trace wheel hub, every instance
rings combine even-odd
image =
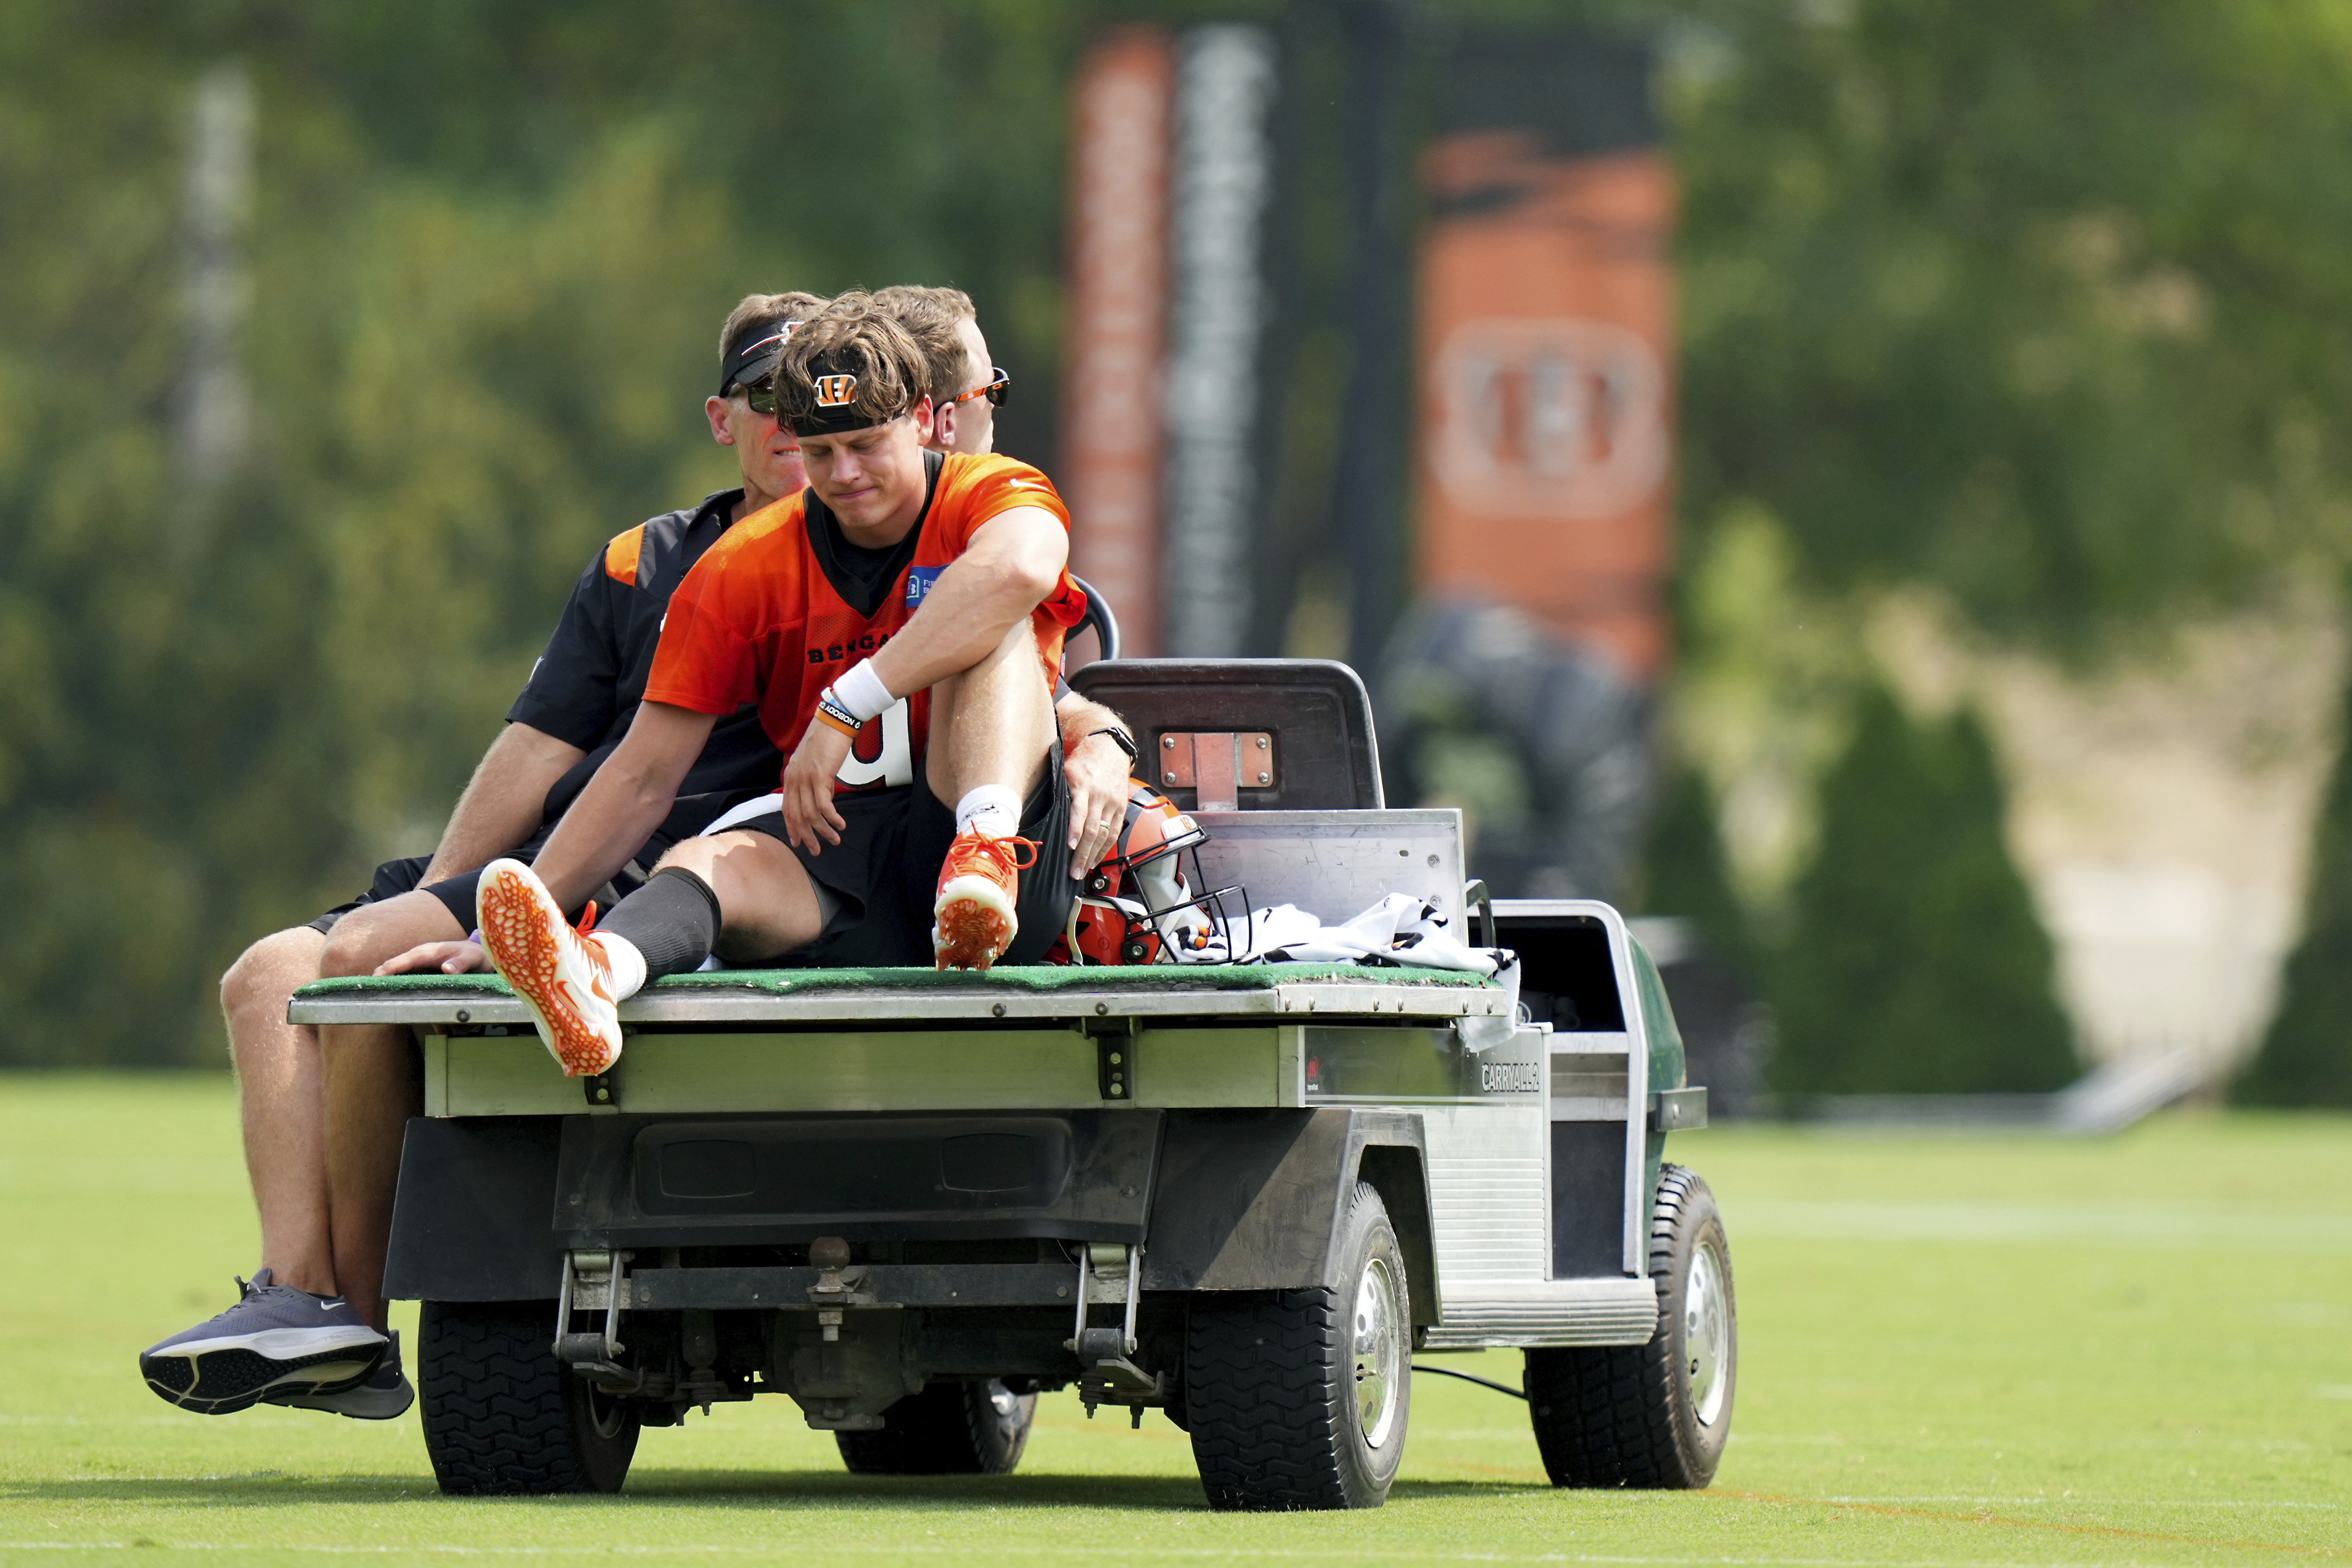
[[[1394,1426],[1403,1363],[1394,1279],[1384,1260],[1377,1258],[1368,1260],[1356,1297],[1353,1330],[1353,1371],[1359,1427],[1368,1447],[1377,1449],[1386,1442]]]
[[[1723,1268],[1712,1247],[1701,1244],[1692,1253],[1684,1300],[1685,1360],[1690,1388],[1691,1407],[1701,1426],[1712,1426],[1721,1418],[1729,1386],[1727,1373],[1730,1342]]]

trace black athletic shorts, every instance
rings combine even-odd
[[[385,862],[377,868],[371,887],[353,900],[333,908],[307,924],[326,935],[341,917],[365,904],[383,901],[416,889],[430,859],[426,856]],[[422,889],[441,901],[457,922],[460,935],[472,931],[476,921],[477,890],[480,873],[478,869],[427,886]],[[622,895],[641,883],[626,870],[616,882],[625,882],[625,889],[610,882],[595,895],[599,908],[609,910]],[[553,830],[548,824],[509,854],[530,864]],[[572,914],[576,921],[581,911],[573,910]]]
[[[919,779],[910,786],[865,794],[836,795],[834,803],[846,824],[839,845],[826,845],[820,856],[790,842],[782,814],[776,811],[732,825],[733,828],[763,832],[789,845],[816,884],[836,896],[840,905],[817,942],[788,958],[793,966],[933,966],[932,911],[941,864],[955,836],[954,813]],[[1024,803],[1020,836],[1040,845],[1034,863],[1020,874],[1016,900],[1017,932],[1002,963],[1036,963],[1064,928],[1078,885],[1068,877],[1070,793],[1057,745],[1045,770],[1045,776]]]
[[[306,924],[324,935],[329,933],[341,917],[368,903],[386,900],[415,889],[430,861],[430,857],[414,857],[383,863],[376,868],[371,887],[352,900],[331,909]],[[473,922],[469,914],[461,924],[469,931]]]

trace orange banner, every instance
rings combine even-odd
[[[1436,213],[1423,247],[1420,304],[1421,457],[1418,576],[1423,595],[1476,595],[1523,607],[1570,641],[1608,653],[1644,684],[1660,673],[1669,644],[1661,595],[1671,552],[1673,287],[1667,250],[1675,206],[1674,184],[1663,155],[1650,149],[1570,159],[1545,155],[1532,132],[1479,130],[1441,139],[1423,163]]]

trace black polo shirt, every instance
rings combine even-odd
[[[706,551],[724,533],[744,492],[739,489],[711,494],[696,508],[665,513],[614,537],[583,570],[552,636],[507,717],[581,748],[587,753],[550,788],[543,809],[546,823],[559,819],[626,732],[643,698],[670,595]],[[657,838],[670,843],[695,835],[734,803],[778,788],[783,761],[761,727],[756,707],[749,705],[719,720],[684,783]]]

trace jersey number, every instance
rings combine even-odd
[[[863,725],[854,742],[851,752],[835,775],[842,785],[854,789],[904,786],[912,784],[913,774],[909,707],[903,697],[881,714]]]

